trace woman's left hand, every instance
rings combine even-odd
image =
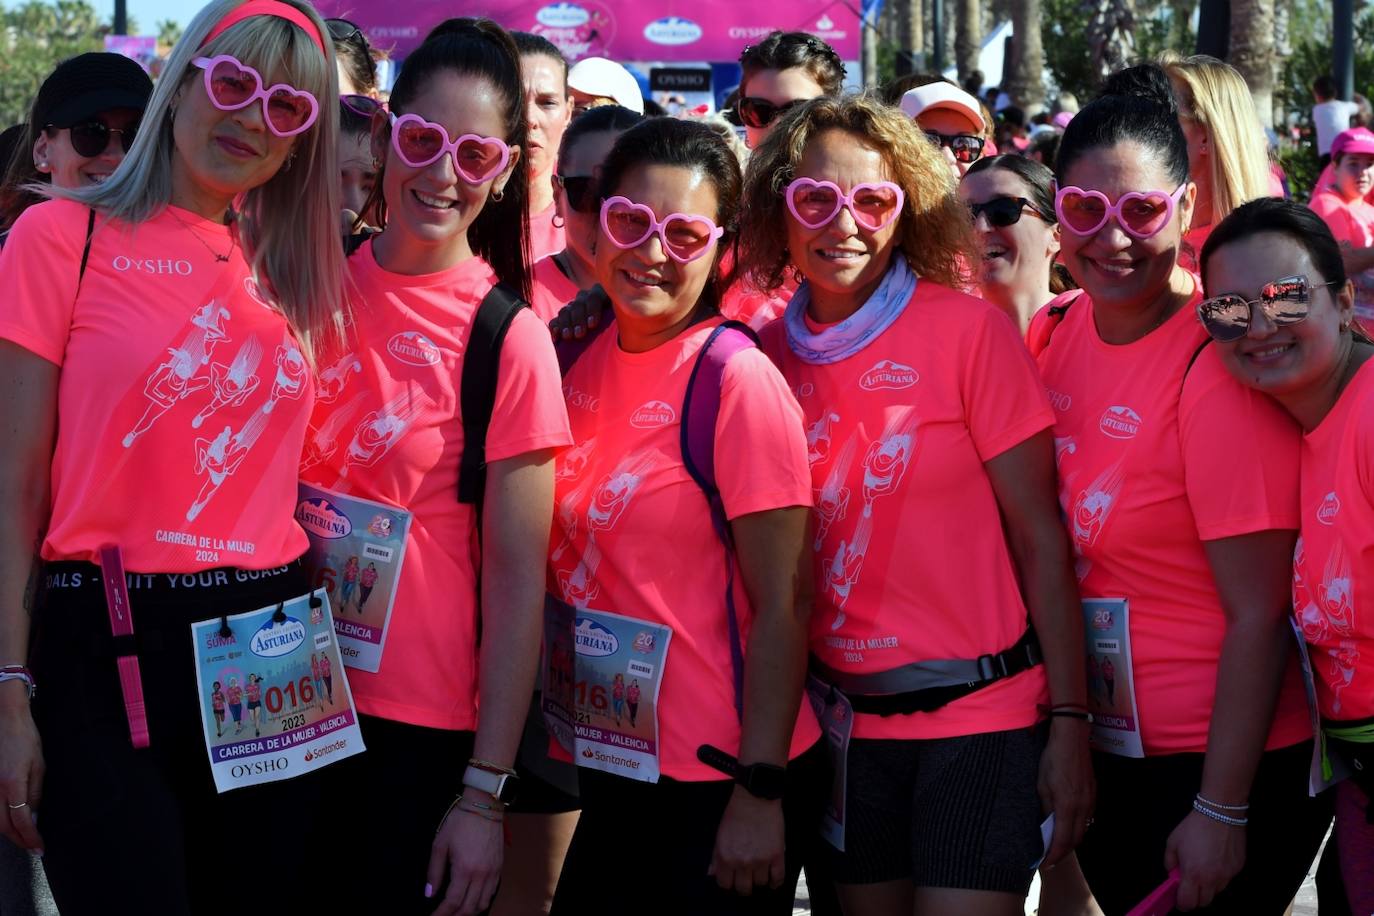
[[[431,896],[444,887],[446,872],[448,877],[446,893],[434,912],[435,916],[475,916],[488,908],[497,889],[503,864],[504,846],[503,824],[454,806],[434,837],[427,875],[426,896]],[[490,803],[490,797],[467,786],[464,795],[474,797],[480,795],[484,803]]]
[[[1038,778],[1038,789],[1043,811],[1055,814],[1055,826],[1051,844],[1042,864],[1051,867],[1075,848],[1081,840],[1092,814],[1095,802],[1095,782],[1088,742],[1089,726],[1086,721],[1065,717],[1055,717],[1051,719],[1049,740],[1041,759]]]
[[[1171,834],[1166,844],[1165,865],[1168,869],[1178,868],[1181,875],[1176,908],[1185,911],[1209,905],[1243,867],[1246,855],[1246,831],[1244,827],[1227,825],[1192,810]]]
[[[718,828],[712,863],[708,871],[722,888],[747,896],[757,887],[780,888],[785,876],[785,832],[781,800],[761,800],[736,785]]]

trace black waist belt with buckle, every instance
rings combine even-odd
[[[832,668],[814,656],[810,658],[810,671],[815,677],[843,693],[855,712],[885,716],[935,711],[952,702],[997,682],[1015,676],[1044,662],[1036,633],[1029,627],[1015,644],[1002,652],[972,659],[934,660],[918,662],[879,672],[863,673],[847,672]]]

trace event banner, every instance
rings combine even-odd
[[[736,61],[743,48],[775,30],[809,31],[832,45],[844,60],[859,60],[860,28],[858,5],[840,0],[792,0],[786,3],[740,3],[729,0],[526,0],[413,0],[404,4],[379,0],[320,0],[316,4],[324,16],[342,16],[362,27],[372,44],[404,59],[435,24],[454,16],[488,16],[509,29],[539,33],[558,46],[571,61],[595,55],[623,62]]]

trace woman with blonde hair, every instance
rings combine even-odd
[[[318,13],[300,0],[219,0],[198,13],[169,59],[127,159],[100,185],[49,191],[55,199],[29,208],[11,230],[0,264],[7,293],[0,307],[0,514],[0,803],[0,832],[23,847],[42,852],[55,899],[65,914],[121,911],[167,914],[238,912],[263,908],[260,881],[225,879],[223,830],[251,812],[255,858],[285,870],[269,909],[296,912],[307,907],[307,850],[320,849],[307,814],[323,805],[322,783],[266,756],[238,760],[246,786],[219,796],[206,761],[214,758],[192,669],[194,623],[216,620],[223,643],[247,647],[253,634],[231,616],[295,599],[310,588],[299,561],[307,539],[294,517],[297,463],[313,401],[310,356],[343,325],[339,307],[344,258],[338,236],[337,79],[334,55]]]
[[[826,722],[853,721],[845,773],[843,823],[833,810],[830,836],[844,832],[832,859],[845,913],[867,916],[921,912],[1020,914],[1042,846],[1039,826],[1046,811],[1055,811],[1057,825],[1046,861],[1061,859],[1083,832],[1092,804],[1081,615],[1056,495],[1052,410],[1016,326],[996,307],[960,292],[976,241],[941,153],[902,112],[862,97],[813,100],[782,122],[751,157],[741,210],[742,268],[761,289],[775,288],[790,271],[806,276],[781,318],[763,330],[763,341],[803,408],[816,507],[811,545],[816,596],[809,637],[815,702]]]
[[[1179,119],[1188,146],[1189,174],[1198,189],[1191,224],[1185,235],[1180,261],[1188,269],[1197,271],[1197,255],[1212,228],[1240,204],[1263,196],[1282,196],[1281,188],[1275,188],[1268,158],[1266,139],[1249,90],[1241,74],[1233,66],[1208,55],[1183,56],[1166,50],[1159,62],[1171,82],[1178,107]]]

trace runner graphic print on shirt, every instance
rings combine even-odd
[[[235,433],[226,425],[212,442],[199,437],[195,441],[196,464],[195,473],[208,477],[186,515],[187,521],[194,521],[216,493],[227,478],[235,473],[267,427],[270,419],[268,414],[270,402],[250,416],[242,429]]]
[[[834,523],[844,519],[847,514],[851,490],[845,484],[857,445],[858,438],[857,433],[850,436],[841,449],[839,456],[821,488],[817,491],[814,510],[817,520],[817,528],[812,550],[819,552],[827,535]]]
[[[307,433],[303,454],[301,468],[302,473],[326,462],[331,458],[340,445],[340,437],[344,430],[355,418],[358,411],[366,399],[366,393],[359,393],[346,403],[330,412],[318,428],[311,427]]]
[[[1071,525],[1071,533],[1076,550],[1091,547],[1096,543],[1109,519],[1113,510],[1119,499],[1125,481],[1121,459],[1100,472],[1090,486],[1077,494],[1068,513]]]
[[[808,460],[811,466],[822,464],[829,458],[832,432],[832,425],[840,421],[840,416],[832,412],[828,412],[807,428]]]
[[[211,388],[214,394],[211,400],[191,421],[192,428],[197,429],[215,412],[226,406],[240,407],[257,388],[260,380],[256,372],[264,351],[256,338],[251,338],[242,345],[229,366],[216,362],[211,365]]]
[[[316,403],[327,404],[335,402],[343,392],[350,375],[361,371],[363,363],[350,351],[318,374],[316,386]]]
[[[121,442],[128,449],[162,416],[180,401],[211,384],[211,379],[200,374],[209,361],[216,345],[229,339],[223,324],[231,318],[229,310],[213,300],[200,309],[191,320],[192,328],[179,345],[168,349],[168,358],[151,372],[143,391],[149,402],[142,416]]]
[[[275,361],[277,369],[269,399],[263,411],[270,414],[280,400],[295,400],[301,398],[310,382],[308,365],[302,353],[294,343],[289,341],[277,346]]]
[[[597,532],[611,532],[623,516],[645,478],[665,459],[659,452],[633,453],[623,459],[591,489],[589,500],[585,484],[574,489],[559,503],[558,514],[566,539],[550,558],[555,563],[572,544],[576,535],[579,515],[575,507],[587,502],[585,514],[588,543],[575,567],[570,570],[558,569],[556,576],[565,601],[579,609],[589,608],[601,590],[595,576],[602,557],[597,542]],[[565,455],[557,462],[561,472],[569,455]],[[596,439],[590,439],[585,444],[589,449]],[[566,480],[574,475],[565,475]]]
[[[346,477],[351,467],[372,467],[402,439],[425,405],[416,394],[408,390],[403,390],[395,395],[382,407],[367,414],[358,425],[347,448],[346,460],[339,473],[341,478]]]

